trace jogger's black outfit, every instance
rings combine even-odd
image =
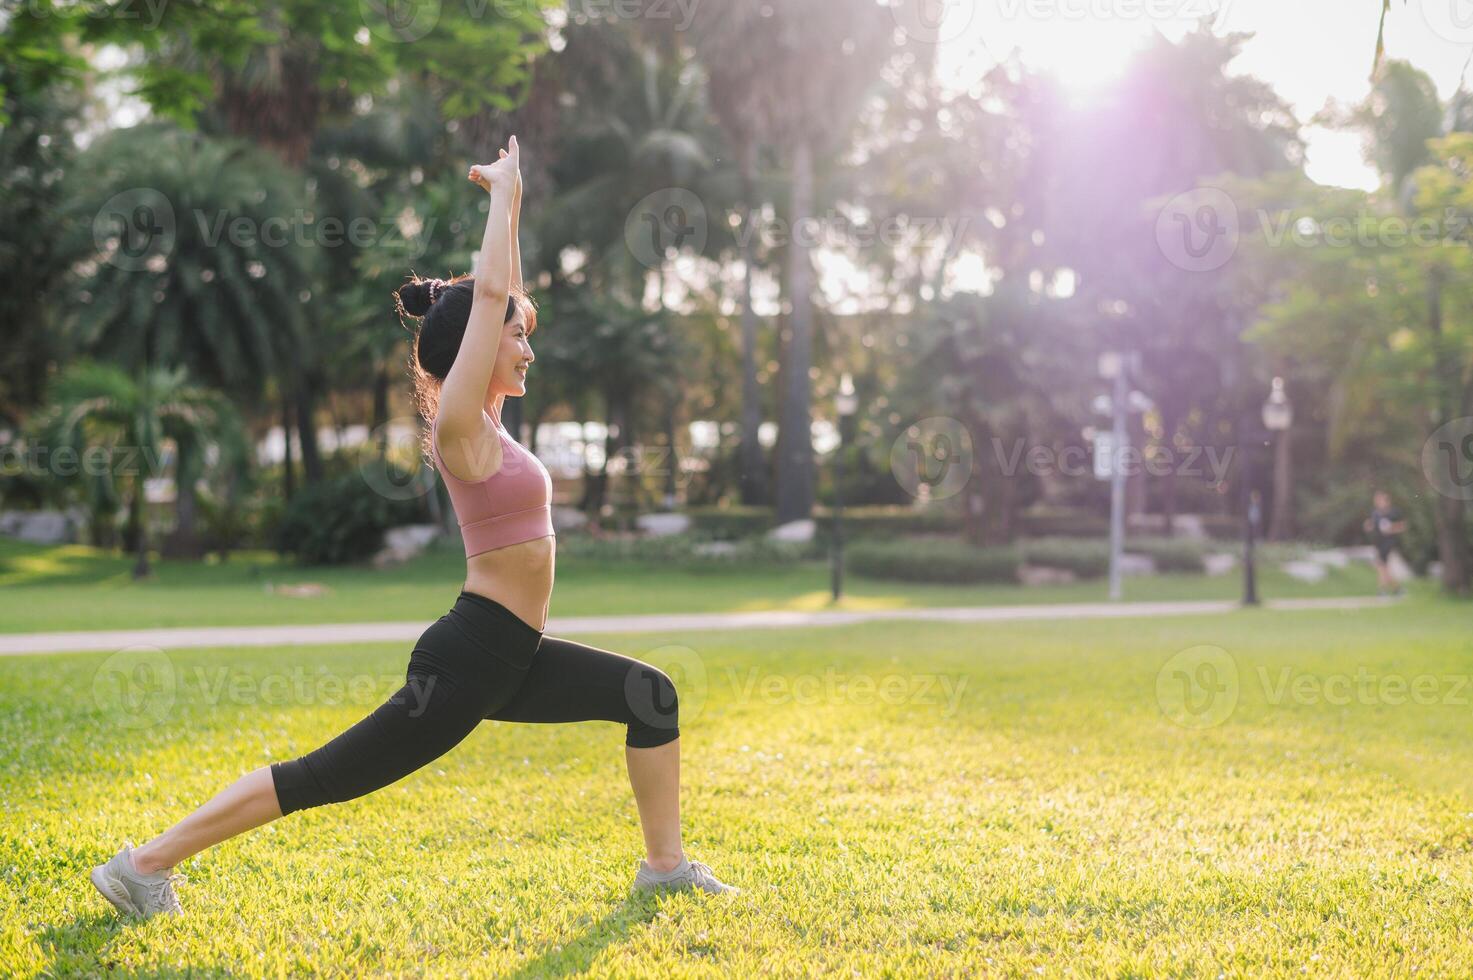
[[[544,634],[489,597],[462,590],[452,609],[423,632],[410,657],[404,686],[364,719],[322,746],[294,760],[272,763],[270,769],[283,814],[359,797],[398,780],[452,749],[484,719],[552,724],[602,719],[627,725],[626,745],[652,748],[679,737],[677,693],[669,677],[652,666],[626,656]]]

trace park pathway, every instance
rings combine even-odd
[[[831,626],[883,620],[910,620],[981,623],[1036,620],[1149,617],[1220,614],[1242,608],[1234,599],[1185,601],[1058,604],[817,611],[770,611],[567,617],[550,617],[545,630],[546,635],[707,631]],[[428,619],[411,622],[391,622],[270,626],[234,626],[0,634],[0,655],[118,650],[131,645],[168,649],[220,647],[318,645],[416,641],[429,624]],[[1375,608],[1395,603],[1396,599],[1349,597],[1268,600],[1262,608],[1269,610],[1349,610]]]

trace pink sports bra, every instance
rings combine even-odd
[[[492,417],[502,440],[503,460],[500,469],[486,480],[470,482],[459,479],[448,470],[440,453],[437,440],[438,414],[431,423],[434,462],[446,484],[462,535],[467,558],[488,551],[554,534],[551,516],[552,485],[549,473],[537,457],[514,439],[502,428],[498,410]]]

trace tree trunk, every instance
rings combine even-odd
[[[323,470],[317,439],[316,408],[321,380],[313,373],[303,376],[297,388],[297,414],[296,418],[300,441],[304,484],[316,483],[322,478]]]
[[[135,532],[135,541],[136,559],[132,573],[133,579],[138,580],[147,577],[150,573],[146,508],[145,485],[142,476],[134,479],[131,506],[131,519]]]
[[[743,228],[742,258],[743,269],[741,325],[742,345],[742,389],[740,467],[740,500],[750,506],[768,503],[766,470],[759,438],[761,419],[760,391],[757,378],[758,320],[752,305],[752,287],[756,257],[755,228]],[[749,218],[755,214],[754,183],[756,144],[750,140],[743,143],[740,159],[742,198],[748,209]]]
[[[301,170],[306,162],[317,130],[321,98],[318,84],[319,66],[311,55],[292,51],[280,44],[260,48],[258,55],[261,63],[254,71],[225,73],[220,86],[220,102],[230,131],[272,152],[293,170]]]
[[[1466,556],[1465,502],[1459,498],[1438,494],[1433,498],[1433,513],[1441,571],[1441,584],[1448,594],[1459,596],[1467,595],[1469,591],[1469,580]]]
[[[196,485],[199,474],[202,448],[189,441],[178,441],[178,457],[175,474],[176,490],[176,528],[164,543],[163,552],[167,557],[197,559],[203,556],[203,544],[198,533],[198,499]]]
[[[1131,518],[1145,515],[1147,508],[1147,470],[1143,464],[1144,460],[1143,452],[1146,442],[1146,433],[1143,420],[1140,414],[1127,412],[1127,429],[1130,447],[1135,453],[1126,463],[1135,471],[1128,475],[1125,490],[1127,534],[1129,529]]]
[[[1473,393],[1465,390],[1462,381],[1462,361],[1444,333],[1442,295],[1445,273],[1443,269],[1435,267],[1429,270],[1428,285],[1428,320],[1437,366],[1437,424],[1444,424],[1455,416],[1460,404],[1466,411]],[[1452,595],[1463,596],[1469,593],[1468,547],[1465,526],[1465,501],[1438,493],[1433,505],[1444,591]]]
[[[293,417],[292,400],[290,393],[283,393],[282,426],[284,439],[283,454],[283,492],[285,501],[290,501],[294,495],[295,487],[295,481],[292,457]]]
[[[676,508],[679,470],[679,449],[677,437],[679,398],[672,392],[668,407],[666,419],[666,437],[668,452],[665,464],[666,475],[664,492],[665,494],[664,509],[672,511]]]
[[[1176,458],[1175,436],[1179,422],[1175,413],[1162,410],[1163,441],[1166,452],[1165,459],[1168,464],[1168,469],[1164,477],[1165,482],[1163,490],[1163,535],[1168,538],[1174,537],[1174,526],[1177,503],[1178,477]]]
[[[387,452],[388,436],[387,428],[389,405],[389,376],[387,370],[381,365],[375,373],[372,389],[372,416],[369,430],[376,434],[377,454],[380,459],[384,458]]]
[[[979,478],[967,479],[963,489],[964,499],[963,532],[964,539],[973,545],[981,546],[987,543],[987,500],[984,490],[989,481]],[[964,391],[959,413],[968,432],[977,434],[978,445],[990,442],[990,429],[974,410],[971,393]],[[986,454],[988,458],[994,458],[996,454]]]
[[[785,361],[780,464],[778,469],[777,520],[780,524],[809,517],[812,512],[814,493],[814,458],[811,435],[811,390],[809,374],[812,356],[811,257],[802,235],[812,210],[812,165],[810,139],[805,135],[796,139],[793,145],[790,217],[792,231],[788,245],[790,317],[790,337]]]

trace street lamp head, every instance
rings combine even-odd
[[[1288,429],[1292,423],[1292,406],[1285,391],[1284,381],[1280,376],[1273,379],[1271,392],[1263,406],[1262,417],[1265,428],[1271,431],[1279,432]]]
[[[836,399],[836,411],[839,416],[846,417],[853,415],[857,410],[857,398],[852,378],[849,372],[844,372],[841,377],[838,393]]]

